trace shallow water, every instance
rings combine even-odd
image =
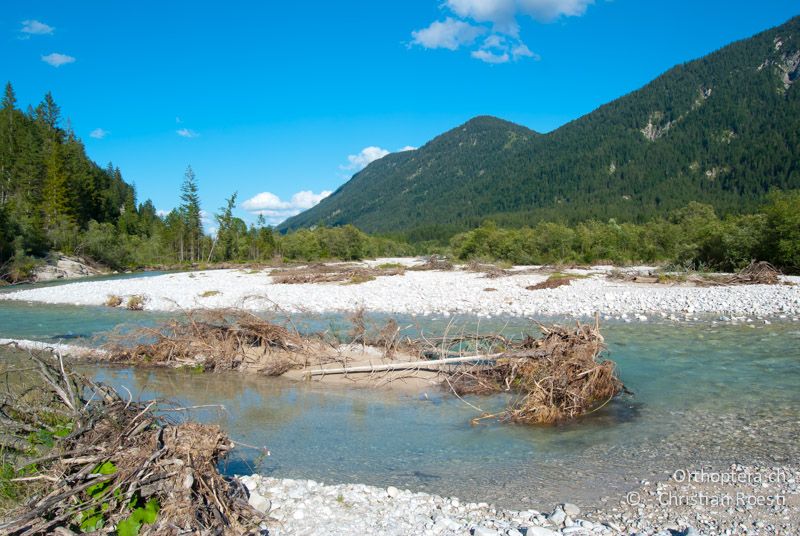
[[[600,505],[600,497],[632,488],[642,479],[656,477],[674,469],[743,462],[797,461],[800,451],[796,439],[800,424],[800,328],[789,323],[754,326],[652,323],[632,324],[610,323],[603,326],[610,357],[617,362],[622,379],[635,395],[622,397],[589,417],[563,427],[534,427],[492,424],[470,426],[475,411],[445,392],[416,396],[295,384],[282,379],[94,366],[86,369],[100,380],[130,389],[135,396],[169,398],[182,405],[222,404],[226,408],[194,410],[193,417],[223,425],[235,440],[268,447],[274,454],[263,461],[244,448],[225,467],[231,473],[260,472],[280,477],[309,478],[329,483],[360,482],[382,486],[393,485],[515,507],[543,507],[567,499],[586,507]],[[34,305],[0,302],[0,336],[52,340],[67,334],[90,336],[121,324],[150,324],[165,316],[99,308]],[[465,324],[469,331],[500,330],[511,335],[531,326],[523,319],[430,319],[399,318],[399,323],[410,332],[440,333]],[[345,321],[339,315],[298,319],[302,329],[344,331]],[[469,399],[486,410],[502,405],[502,397]],[[379,325],[386,318],[375,314],[368,319]]]
[[[73,279],[57,279],[45,282],[31,283],[27,282],[4,286],[0,287],[0,293],[7,292],[12,292],[36,288],[59,286],[77,282],[90,282],[115,280],[137,279],[158,276],[176,272],[172,271],[163,271],[153,270],[151,271],[143,271],[119,274],[111,274],[92,276]]]

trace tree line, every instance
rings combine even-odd
[[[84,146],[69,124],[62,125],[61,110],[49,92],[41,103],[24,111],[19,109],[13,87],[7,83],[0,106],[0,279],[12,281],[26,279],[48,254],[54,251],[88,257],[115,269],[221,262],[268,262],[277,257],[309,260],[321,258],[353,259],[371,255],[412,253],[410,246],[386,239],[368,236],[351,226],[333,229],[321,228],[280,237],[261,215],[255,224],[248,225],[233,214],[237,197],[235,192],[215,216],[218,230],[214,237],[203,230],[198,182],[194,171],[188,166],[181,185],[180,206],[165,215],[159,215],[151,200],[138,203],[135,188],[125,181],[120,170],[111,163],[102,168],[87,158]]]
[[[768,195],[767,202],[753,214],[719,216],[712,206],[691,201],[686,207],[672,211],[665,217],[657,217],[643,224],[619,223],[612,219],[605,222],[591,220],[572,225],[542,221],[534,227],[504,228],[491,221],[484,222],[480,227],[452,237],[449,250],[460,259],[502,260],[517,264],[611,263],[616,264],[647,263],[669,264],[679,269],[735,271],[755,260],[765,260],[789,272],[800,272],[800,190],[786,191],[775,190]]]
[[[84,256],[118,270],[162,266],[171,267],[216,263],[272,262],[276,260],[354,260],[369,257],[441,253],[464,259],[501,260],[519,264],[612,262],[620,264],[638,262],[670,263],[684,267],[733,270],[754,259],[767,260],[791,272],[800,269],[800,191],[773,191],[764,205],[752,214],[719,216],[712,206],[695,202],[644,223],[592,219],[570,224],[543,221],[531,226],[507,226],[488,220],[444,243],[423,232],[414,238],[368,235],[352,225],[330,227],[319,225],[284,234],[276,232],[261,215],[252,225],[234,215],[238,196],[234,192],[214,216],[218,230],[213,236],[204,231],[197,178],[191,167],[187,168],[180,189],[180,206],[161,216],[150,200],[138,203],[135,189],[111,163],[101,168],[86,156],[83,144],[68,125],[62,126],[61,111],[49,92],[38,106],[19,110],[12,86],[7,84],[0,108],[0,280],[13,281],[26,279],[51,251]]]

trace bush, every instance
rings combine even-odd
[[[131,255],[127,235],[119,233],[116,227],[109,223],[99,223],[91,221],[86,232],[81,237],[81,242],[77,252],[87,255],[93,259],[116,269],[124,269],[131,265]]]
[[[770,194],[768,202],[762,210],[766,218],[765,226],[764,259],[776,265],[792,271],[800,271],[800,191],[796,190],[788,192],[775,191]]]
[[[146,298],[142,296],[138,295],[133,295],[128,298],[126,305],[126,309],[133,311],[142,311],[146,302]]]

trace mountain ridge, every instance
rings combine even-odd
[[[795,17],[784,24],[722,48],[696,60],[674,66],[648,84],[546,134],[491,116],[479,116],[438,136],[415,151],[391,154],[369,165],[316,206],[284,222],[277,228],[283,231],[320,224],[333,225],[353,224],[369,232],[401,233],[412,239],[442,238],[491,218],[510,226],[532,225],[541,220],[574,221],[611,218],[640,222],[695,200],[708,203],[724,214],[754,209],[771,188],[799,188],[800,180],[800,99],[796,82],[800,76],[800,17]]]

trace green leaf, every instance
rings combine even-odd
[[[110,485],[110,482],[101,482],[88,487],[86,491],[90,497],[95,498],[102,496]],[[107,461],[94,468],[93,474],[107,475],[116,474],[117,469],[113,462]]]
[[[155,498],[151,498],[143,507],[136,508],[129,517],[117,524],[117,532],[118,536],[134,536],[138,535],[140,529],[143,524],[151,524],[156,521],[160,507],[159,501]],[[137,504],[139,500],[137,497]]]
[[[117,470],[116,465],[109,461],[107,461],[97,467],[92,473],[106,475],[115,474]]]
[[[119,522],[117,526],[117,536],[138,536],[140,528],[142,523],[131,516],[130,517]]]
[[[94,508],[90,508],[81,514],[81,519],[80,528],[81,532],[93,532],[103,527],[104,521],[102,513],[98,513]]]

